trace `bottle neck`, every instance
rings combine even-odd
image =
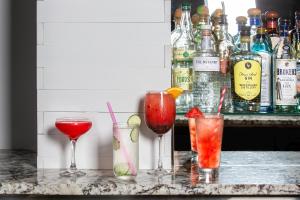
[[[296,19],[295,24],[295,29],[298,31],[300,31],[300,19]]]
[[[238,23],[238,32],[240,32],[242,27],[245,26],[245,23]]]
[[[202,35],[201,44],[200,42],[201,46],[201,50],[212,50],[214,49],[212,39],[211,31],[207,30],[203,30]]]
[[[248,51],[246,52],[250,51],[250,36],[241,36],[240,49],[242,51]]]
[[[287,27],[285,26],[281,26],[280,29],[280,36],[281,38],[285,38],[288,37],[288,33],[289,31]]]
[[[187,31],[187,32],[192,30],[192,26],[190,14],[190,10],[183,10],[183,11],[180,23],[181,30],[184,32]]]
[[[259,16],[251,16],[250,19],[250,26],[256,26],[257,27],[261,26],[261,20]]]

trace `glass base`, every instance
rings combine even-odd
[[[198,161],[198,153],[194,151],[191,151],[191,162],[193,163]]]
[[[116,178],[121,180],[130,181],[135,180],[136,176],[116,176]]]
[[[213,169],[203,168],[199,168],[199,182],[202,183],[214,183],[218,181],[218,169]]]
[[[65,177],[78,177],[85,176],[86,174],[86,173],[79,170],[69,170],[71,169],[64,171],[60,173],[60,176]]]
[[[162,176],[171,175],[172,174],[172,170],[160,169],[156,168],[158,169],[156,169],[152,171],[147,173],[147,174],[160,177]]]

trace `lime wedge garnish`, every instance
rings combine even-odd
[[[117,163],[119,164],[115,164],[113,168],[114,172],[117,176],[126,176],[130,175],[130,173],[128,163]]]
[[[130,135],[131,141],[135,143],[136,142],[138,141],[139,132],[137,128],[133,128],[131,131]]]
[[[132,115],[128,118],[127,123],[129,126],[140,126],[141,124],[141,119],[137,114],[133,114],[135,115]]]

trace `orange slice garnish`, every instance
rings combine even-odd
[[[169,88],[165,90],[168,94],[172,95],[174,99],[175,99],[182,94],[184,90],[182,88],[178,87],[172,87],[170,88]]]

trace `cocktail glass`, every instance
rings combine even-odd
[[[148,127],[158,135],[159,141],[159,154],[158,167],[155,171],[155,174],[160,175],[167,174],[167,171],[163,169],[163,165],[161,152],[162,146],[162,136],[169,131],[172,127],[174,123],[176,115],[176,111],[175,100],[171,95],[163,91],[151,91],[146,94],[144,104],[145,117],[145,121]]]
[[[196,119],[194,118],[188,118],[188,120],[190,136],[191,149],[192,155],[191,160],[192,162],[196,162],[197,160],[197,148],[196,131]]]
[[[224,124],[224,120],[223,115],[219,114],[205,114],[205,116],[203,117],[196,118],[196,131],[197,143],[198,157],[199,175],[199,179],[205,182],[212,182],[218,180],[218,171],[220,164],[221,150],[223,130]]]
[[[68,136],[71,142],[72,147],[71,162],[70,169],[67,170],[60,173],[61,176],[67,176],[65,177],[75,176],[80,177],[78,176],[83,176],[86,174],[85,173],[77,169],[76,165],[75,154],[76,143],[79,137],[84,134],[91,128],[92,124],[91,120],[90,120],[86,118],[72,117],[68,117],[66,118],[60,118],[56,120],[55,125],[59,131]]]

